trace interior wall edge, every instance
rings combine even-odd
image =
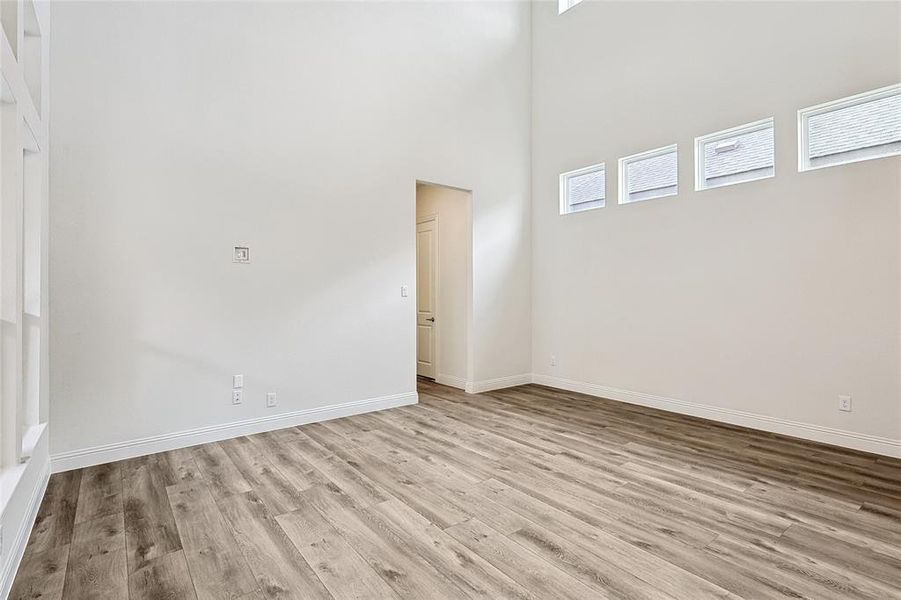
[[[470,383],[464,378],[462,378],[444,374],[437,374],[435,380],[439,384],[464,390]]]
[[[527,373],[485,380],[466,382],[465,392],[472,394],[487,392],[495,390],[533,383],[533,374]]]
[[[181,448],[301,425],[414,404],[418,403],[418,392],[412,391],[396,394],[256,418],[197,428],[69,451],[50,455],[52,472],[57,473]]]
[[[537,374],[532,374],[533,383],[558,389],[580,393],[621,402],[658,409],[670,412],[802,439],[901,459],[901,440],[877,436],[732,409],[728,409],[684,400],[590,383]]]

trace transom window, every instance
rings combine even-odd
[[[901,154],[901,84],[898,84],[800,110],[798,114],[799,130],[799,170],[803,171]]]
[[[677,144],[664,147],[619,159],[619,203],[623,204],[675,195],[678,194],[678,167]]]
[[[700,190],[765,178],[774,177],[775,171],[774,122],[772,118],[763,120],[699,137],[695,140],[696,172],[696,190]]]
[[[606,203],[606,171],[604,162],[565,173],[560,175],[560,214],[566,214],[596,208],[603,208]]]
[[[558,14],[561,14],[566,11],[578,4],[583,0],[558,0]]]

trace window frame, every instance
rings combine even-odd
[[[679,175],[678,142],[665,146],[623,157],[618,160],[618,189],[617,200],[619,205],[632,204],[652,200],[676,196],[679,194]],[[627,188],[626,173],[627,166],[632,163],[665,155],[671,153],[676,153],[676,178],[675,191],[657,196],[642,199],[630,200],[627,197],[629,192]]]
[[[607,204],[607,174],[605,161],[595,164],[559,174],[559,195],[560,193],[559,206],[560,216],[580,213],[605,208]],[[567,184],[570,178],[604,170],[604,195],[602,199],[604,205],[577,210],[567,210],[570,206],[568,201]]]
[[[798,110],[797,122],[798,126],[798,172],[804,172],[894,156],[901,155],[901,150],[895,150],[869,156],[862,156],[828,164],[814,165],[810,163],[809,149],[808,122],[810,117],[825,113],[834,111],[901,94],[901,83],[899,83],[812,106]]]
[[[561,15],[581,3],[584,0],[557,0],[558,8],[558,15]]]
[[[695,156],[694,166],[695,176],[695,191],[699,191],[713,189],[775,177],[776,165],[775,120],[773,116],[760,120],[704,135],[695,138],[694,150]],[[743,134],[753,133],[770,128],[774,129],[773,150],[773,159],[772,174],[764,175],[713,185],[707,185],[705,174],[706,164],[704,148],[708,144],[736,137]]]

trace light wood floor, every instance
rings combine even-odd
[[[247,437],[53,475],[11,597],[82,600],[91,598],[174,599],[351,598],[436,600],[445,598],[627,599],[780,598],[901,598],[901,462],[535,386],[472,396],[423,381],[419,405]]]

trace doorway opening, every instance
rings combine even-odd
[[[454,187],[417,181],[416,189],[416,376],[428,378],[442,384],[465,389],[471,373],[470,331],[472,318],[472,192]]]

